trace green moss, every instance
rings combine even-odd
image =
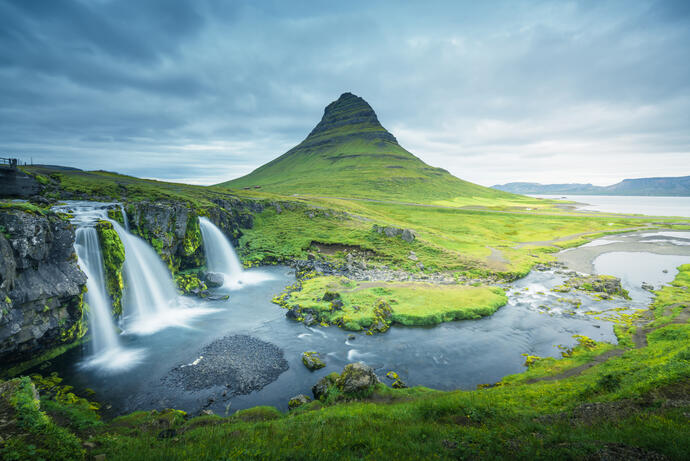
[[[0,457],[5,460],[41,459],[46,460],[73,460],[84,459],[85,453],[78,438],[67,429],[57,425],[45,412],[41,411],[40,402],[37,398],[34,386],[30,378],[25,377],[8,382],[4,387],[5,391],[1,399],[7,399],[15,414],[18,432],[8,439],[4,440],[0,448]]]
[[[355,282],[346,278],[329,276],[312,278],[301,282],[301,286],[288,288],[284,294],[275,298],[275,302],[288,309],[296,308],[303,313],[310,313],[318,316],[318,320],[330,324],[338,325],[348,330],[358,330],[369,328],[373,331],[384,332],[391,323],[407,325],[432,325],[447,321],[478,318],[490,315],[508,301],[502,289],[496,287],[456,285],[436,285],[418,282]],[[334,299],[336,292],[342,306],[323,298]]]
[[[125,251],[124,246],[117,233],[110,222],[102,220],[97,223],[96,229],[98,233],[103,259],[106,285],[106,289],[112,301],[113,315],[118,316],[122,315],[122,298],[124,286],[122,272],[125,259]]]

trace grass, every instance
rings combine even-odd
[[[391,282],[356,282],[343,277],[331,277],[311,278],[302,282],[300,291],[290,292],[287,297],[279,297],[283,306],[287,308],[300,308],[303,312],[312,311],[318,315],[319,320],[328,324],[337,324],[349,330],[361,330],[373,325],[382,314],[378,311],[382,302],[392,311],[382,321],[410,326],[417,325],[431,325],[453,320],[474,319],[490,315],[508,301],[502,289],[496,287],[457,285],[444,286],[418,282],[395,283]],[[333,299],[342,301],[342,307],[333,308]]]

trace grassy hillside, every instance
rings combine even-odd
[[[429,166],[400,146],[395,138],[381,126],[373,110],[363,99],[346,92],[339,99],[328,106],[321,121],[303,142],[278,158],[262,166],[244,177],[220,184],[220,186],[239,189],[260,186],[262,190],[285,195],[302,194],[315,196],[348,197],[405,201],[420,203],[434,203],[441,200],[452,203],[455,199],[485,199],[511,201],[528,203],[534,200],[487,188],[456,178],[443,169]]]

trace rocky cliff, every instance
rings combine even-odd
[[[48,352],[52,349],[72,343],[85,333],[82,300],[85,289],[86,277],[78,266],[73,246],[75,237],[73,225],[53,213],[24,210],[20,206],[0,208],[0,362],[4,365],[30,360]]]
[[[125,207],[127,222],[131,232],[143,238],[151,244],[173,272],[200,267],[205,264],[203,244],[198,219],[200,215],[207,216],[236,246],[242,234],[242,229],[250,229],[253,225],[253,213],[263,211],[263,204],[254,201],[230,200],[217,199],[213,202],[219,206],[210,208],[202,207],[198,208],[185,202],[167,201],[144,201],[128,203]],[[119,209],[112,209],[109,214],[112,218],[124,224],[124,219]]]

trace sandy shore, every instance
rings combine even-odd
[[[594,273],[593,261],[601,254],[612,252],[646,252],[664,255],[677,255],[688,256],[688,263],[690,263],[690,231],[682,231],[667,229],[646,231],[609,236],[593,241],[597,243],[611,242],[610,243],[593,246],[589,244],[559,252],[556,256],[559,261],[567,265],[569,269],[585,273]],[[659,235],[659,232],[681,232],[684,234],[664,235]]]

